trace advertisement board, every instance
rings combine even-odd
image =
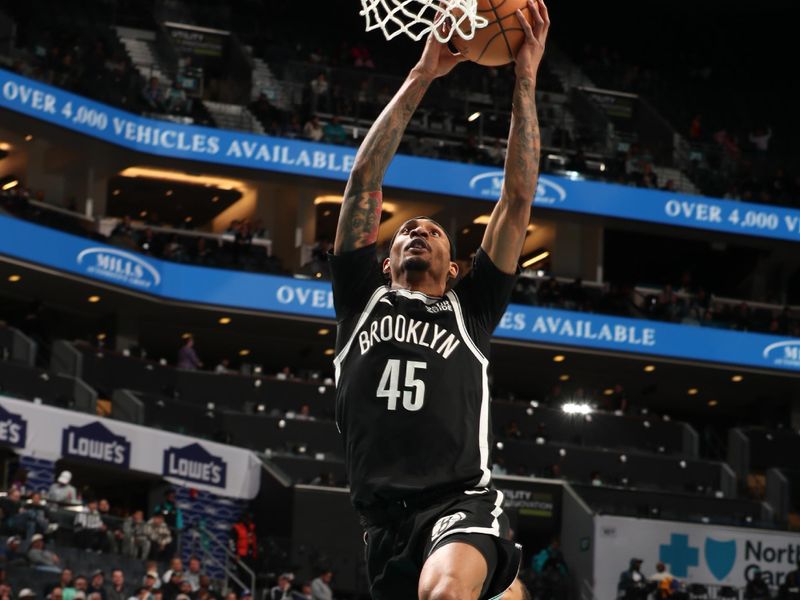
[[[673,576],[683,581],[717,586],[724,585],[743,588],[756,570],[760,570],[769,586],[780,586],[788,572],[796,569],[800,558],[800,534],[767,530],[607,516],[596,516],[595,522],[594,571],[596,597],[601,600],[615,599],[620,573],[628,569],[631,557],[643,560],[641,571],[646,577],[654,574],[656,562],[664,562]]]

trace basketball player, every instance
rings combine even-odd
[[[487,375],[490,336],[505,311],[515,279],[537,182],[540,144],[535,98],[536,78],[550,24],[545,2],[527,4],[535,21],[532,28],[519,11],[516,15],[527,37],[515,60],[516,81],[503,189],[470,272],[460,280],[452,241],[443,227],[428,217],[411,218],[393,236],[389,256],[380,267],[375,256],[382,204],[381,183],[409,121],[432,81],[449,73],[463,59],[431,36],[417,65],[369,131],[359,151],[344,195],[331,262],[335,308],[338,324],[335,365],[337,385],[336,422],[344,440],[351,499],[364,524],[368,575],[374,600],[468,600],[500,598],[515,579],[520,563],[520,548],[504,538],[508,524],[502,509],[502,494],[491,485],[489,398]]]

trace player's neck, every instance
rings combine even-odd
[[[397,278],[393,280],[391,285],[392,289],[402,289],[415,292],[420,292],[429,296],[436,297],[444,297],[446,290],[446,285],[432,278],[428,272],[412,273],[405,272],[400,274]]]

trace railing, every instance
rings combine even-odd
[[[247,565],[230,549],[226,543],[221,541],[210,531],[202,526],[189,528],[184,534],[184,543],[190,544],[191,554],[200,557],[203,564],[207,565],[211,564],[222,570],[225,576],[223,583],[223,592],[227,592],[230,588],[231,581],[238,586],[240,590],[247,589],[256,597],[256,573]],[[213,548],[225,557],[224,562],[214,555]],[[250,581],[242,581],[242,576]],[[187,536],[190,540],[186,540]]]

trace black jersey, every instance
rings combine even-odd
[[[472,270],[442,298],[388,287],[376,259],[375,245],[331,257],[334,302],[338,323],[335,364],[336,376],[336,424],[344,438],[346,467],[354,505],[357,509],[428,493],[488,486],[491,480],[488,357],[491,334],[505,311],[516,277],[501,272],[482,249],[476,255]]]

